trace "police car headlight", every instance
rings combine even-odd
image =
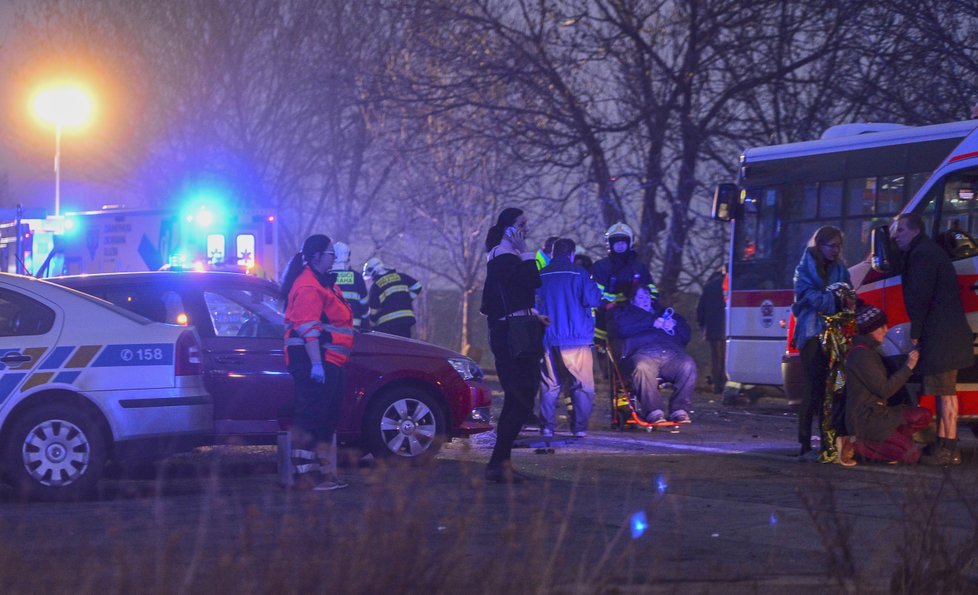
[[[448,358],[448,361],[455,370],[465,380],[483,380],[484,373],[476,362],[468,358]]]

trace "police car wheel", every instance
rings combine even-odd
[[[392,389],[384,393],[369,408],[364,420],[366,441],[369,451],[376,457],[400,457],[408,459],[426,458],[434,455],[439,449],[447,430],[444,411],[436,399],[424,391],[416,388],[406,387]]]
[[[104,438],[96,423],[82,412],[65,405],[52,404],[33,409],[19,419],[12,428],[4,454],[6,472],[18,492],[25,498],[53,501],[77,500],[91,496],[103,471],[107,450]]]

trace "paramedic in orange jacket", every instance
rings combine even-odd
[[[287,299],[285,317],[286,327],[285,348],[288,369],[294,380],[294,416],[292,457],[296,472],[296,488],[323,491],[346,487],[346,483],[339,480],[330,463],[330,447],[340,414],[343,378],[342,369],[352,352],[354,332],[352,311],[335,284],[335,275],[328,273],[336,257],[328,236],[318,234],[307,237],[301,251],[292,258],[282,282],[282,290]]]

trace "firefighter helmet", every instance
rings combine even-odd
[[[373,278],[380,275],[386,271],[386,269],[382,261],[378,257],[373,257],[365,262],[363,269],[363,276],[366,277]]]
[[[335,242],[333,246],[335,257],[336,262],[340,262],[344,263],[349,262],[351,253],[349,246],[343,242]]]
[[[613,238],[625,238],[627,241],[630,248],[633,245],[634,239],[634,233],[630,226],[623,222],[617,222],[608,228],[605,234],[605,238],[608,244],[608,247],[611,248]]]

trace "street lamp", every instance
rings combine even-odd
[[[33,115],[43,123],[54,127],[56,144],[54,161],[55,183],[55,217],[60,216],[60,171],[61,137],[63,131],[74,131],[83,129],[91,119],[94,112],[94,101],[90,92],[82,86],[71,83],[61,83],[43,88],[34,95],[31,104]]]

